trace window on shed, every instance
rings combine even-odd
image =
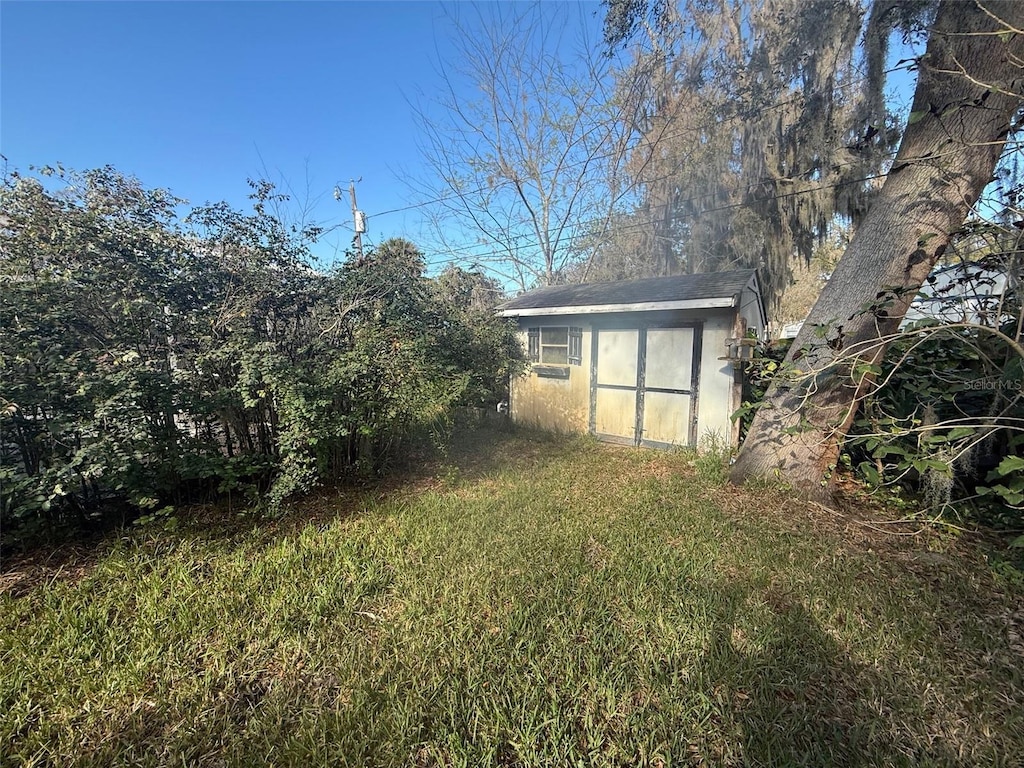
[[[541,337],[540,362],[546,364],[564,365],[568,364],[568,327],[541,327],[540,332]]]
[[[553,365],[582,365],[582,328],[576,327],[554,326],[541,327],[528,329],[528,356],[531,362]]]

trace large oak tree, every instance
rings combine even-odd
[[[730,476],[735,483],[756,477],[780,477],[811,496],[827,496],[829,469],[836,463],[842,442],[861,401],[872,385],[872,372],[921,285],[989,183],[1024,99],[1024,3],[944,0],[929,33],[911,113],[896,157],[884,184],[815,305],[755,418]]]
[[[772,306],[791,281],[791,266],[797,258],[809,261],[815,248],[830,236],[838,217],[856,221],[863,214],[898,143],[900,131],[884,105],[887,48],[894,28],[912,36],[929,10],[885,1],[872,4],[851,0],[606,0],[605,39],[611,47],[626,46],[633,63],[616,74],[622,87],[641,94],[634,121],[640,133],[627,167],[644,196],[627,226],[617,229],[618,240],[598,252],[594,273],[623,262],[630,269],[636,262],[648,274],[707,272],[761,266],[760,279]],[[640,256],[631,252],[641,232]]]

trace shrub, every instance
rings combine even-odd
[[[490,312],[491,304],[472,304],[452,288],[451,271],[434,280],[424,275],[425,259],[412,243],[396,239],[327,273],[314,270],[309,251],[318,229],[292,230],[267,211],[282,199],[265,182],[252,182],[253,213],[245,214],[218,203],[196,209],[182,222],[174,214],[181,201],[108,168],[79,175],[44,168],[37,179],[9,173],[0,192],[4,212],[0,269],[0,456],[3,460],[0,521],[6,532],[53,533],[67,524],[85,524],[116,503],[138,515],[227,492],[274,506],[330,477],[379,471],[410,432],[443,418],[454,404],[500,399],[515,348],[513,330]],[[456,276],[476,290],[481,280]]]

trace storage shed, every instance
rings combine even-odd
[[[719,444],[735,444],[739,433],[730,416],[741,404],[741,371],[733,361],[749,348],[738,340],[763,337],[767,317],[754,270],[625,281],[554,286],[528,292],[498,307],[500,315],[517,319],[519,333],[530,362],[528,370],[510,383],[510,415],[516,422],[561,432],[588,432],[610,442],[657,447],[692,446],[717,440]]]

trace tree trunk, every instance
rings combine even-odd
[[[992,177],[1014,116],[1021,105],[1024,82],[1024,2],[966,2],[942,0],[922,61],[911,115],[889,176],[804,324],[752,424],[730,476],[735,484],[757,477],[780,478],[810,497],[827,498],[832,490],[828,478],[860,402],[873,381],[862,365],[879,361],[885,350],[884,337],[897,331],[907,307]]]

